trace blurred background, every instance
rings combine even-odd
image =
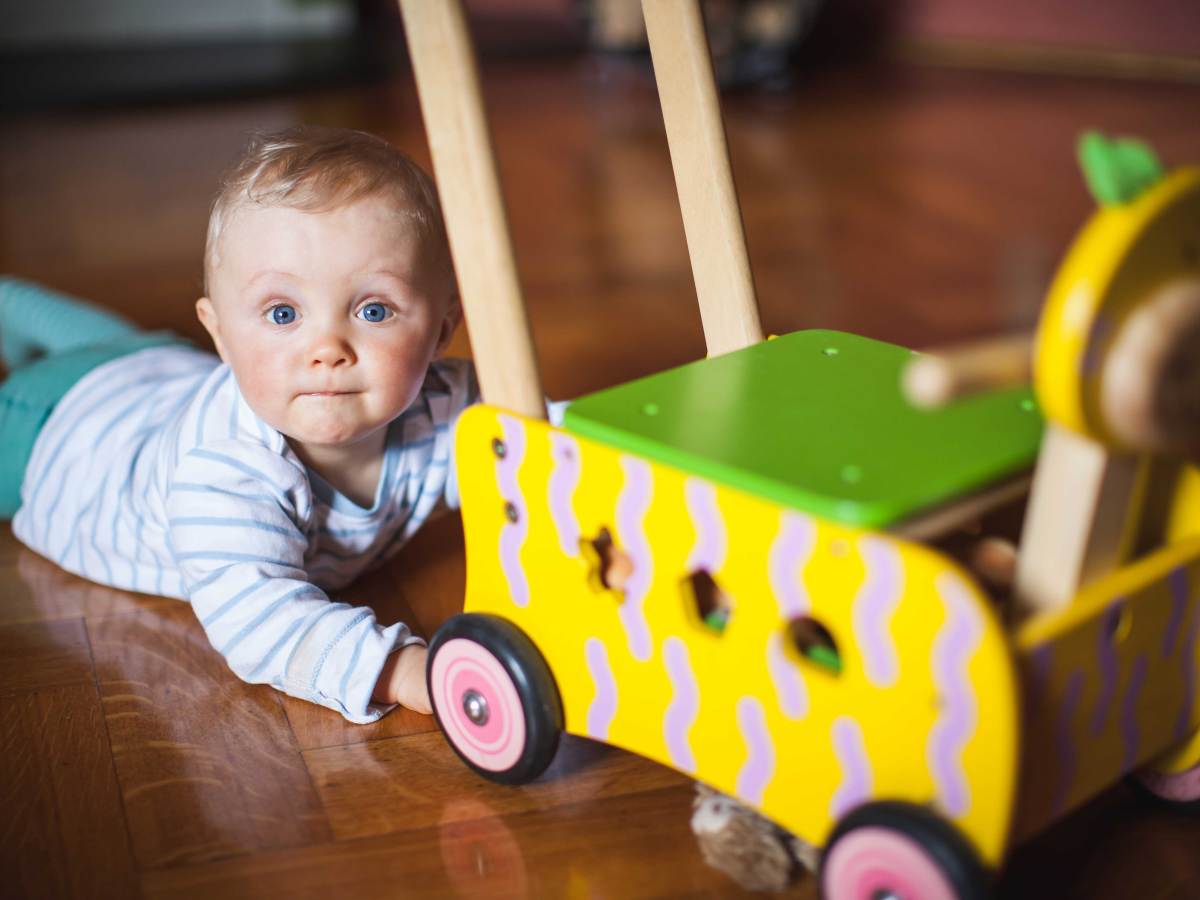
[[[1195,0],[995,0],[704,0],[764,323],[777,333],[820,324],[918,346],[1030,325],[1055,263],[1091,207],[1074,162],[1074,139],[1087,126],[1144,137],[1171,163],[1200,159],[1195,111],[1200,108],[1200,6]],[[172,327],[205,342],[192,314],[207,210],[220,172],[238,153],[248,132],[306,121],[378,131],[425,165],[428,160],[397,7],[393,0],[0,0],[0,270],[42,280],[122,310],[148,325]],[[467,0],[521,269],[550,391],[567,396],[703,353],[683,236],[637,0]],[[643,316],[645,327],[631,340],[620,314]]]
[[[6,110],[92,102],[125,102],[219,96],[385,76],[396,69],[402,56],[402,31],[395,3],[388,0],[211,0],[202,4],[176,0],[2,0],[4,28],[0,32],[1,101]],[[830,53],[878,51],[884,45],[974,64],[1018,68],[1200,79],[1200,11],[1192,0],[1084,3],[1072,0],[704,0],[721,82],[727,86],[759,84],[778,88],[789,83],[795,64],[828,59]],[[577,53],[588,48],[635,55],[645,50],[639,0],[468,0],[482,52],[517,55]]]

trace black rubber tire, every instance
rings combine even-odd
[[[523,784],[533,780],[543,773],[555,756],[563,726],[561,702],[556,683],[541,653],[520,628],[499,616],[475,613],[464,613],[451,618],[438,629],[431,643],[426,668],[426,679],[435,716],[447,742],[465,764],[484,778],[502,784]],[[523,714],[526,732],[526,745],[519,759],[508,770],[496,771],[482,768],[466,757],[447,735],[437,705],[432,676],[433,664],[439,650],[447,641],[460,638],[470,640],[484,649],[504,668],[516,688]]]
[[[1158,794],[1142,781],[1137,772],[1130,772],[1125,776],[1124,781],[1129,790],[1145,803],[1154,807],[1195,817],[1200,816],[1200,799],[1192,800],[1175,800]]]
[[[994,876],[980,860],[975,850],[955,826],[928,808],[915,804],[897,801],[880,801],[859,806],[842,818],[826,846],[818,873],[821,898],[827,898],[825,861],[838,841],[854,830],[864,827],[878,827],[901,833],[918,844],[934,864],[940,869],[954,889],[957,900],[987,900],[994,895]]]

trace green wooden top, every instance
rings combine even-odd
[[[1006,390],[971,398],[934,411],[916,410],[900,393],[901,372],[913,351],[839,331],[811,330],[786,335],[725,355],[692,363],[577,399],[567,407],[563,426],[572,432],[838,522],[882,529],[913,514],[1027,469],[1035,460],[1042,433],[1042,420],[1029,389]]]

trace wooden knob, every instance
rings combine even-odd
[[[1134,451],[1189,455],[1200,451],[1200,277],[1172,280],[1158,289],[1123,322],[1106,355],[1101,375],[1100,410],[1106,429],[1119,442]]]
[[[1028,382],[1031,374],[1033,337],[1028,334],[1016,334],[939,349],[917,357],[906,368],[903,375],[902,387],[910,402],[915,406],[928,409],[939,408],[955,400],[980,392],[1015,387]]]

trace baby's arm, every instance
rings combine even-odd
[[[409,701],[424,712],[429,700],[415,687],[413,674],[424,656],[422,642],[402,623],[381,627],[370,609],[335,602],[307,579],[304,557],[309,542],[301,527],[309,494],[304,473],[268,449],[229,443],[194,449],[180,462],[166,502],[170,542],[197,616],[212,643],[239,677],[251,683],[268,683],[289,694],[338,710],[352,722],[371,722],[383,714],[392,703]]]
[[[421,713],[428,714],[432,712],[425,673],[428,650],[424,645],[411,644],[388,656],[373,693],[373,699],[378,703],[389,705],[398,704]]]

